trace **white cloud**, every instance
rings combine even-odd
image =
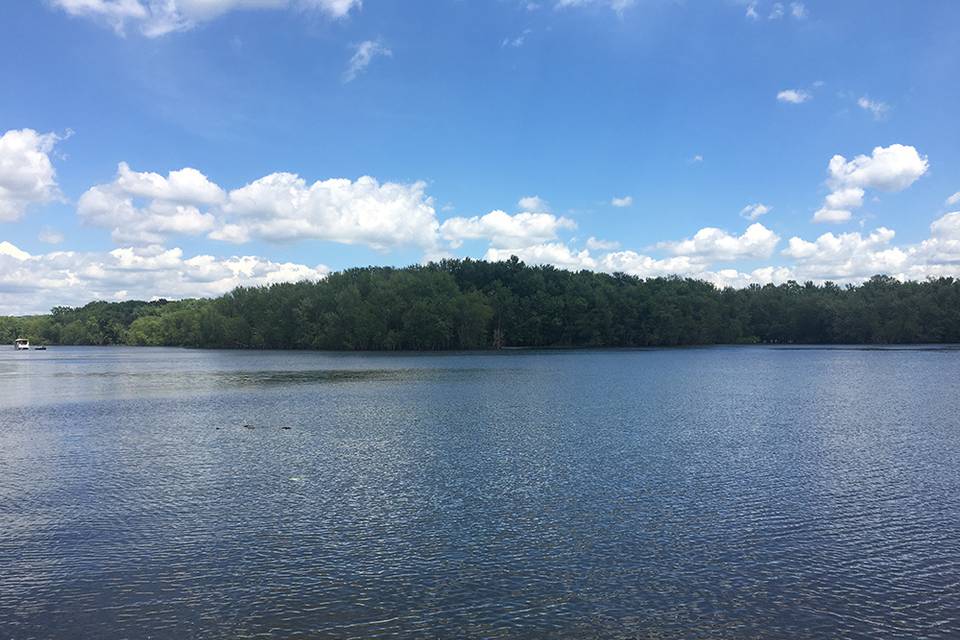
[[[623,197],[614,197],[611,201],[611,205],[615,207],[622,208],[633,206],[632,205],[634,201],[632,196],[627,195]]]
[[[533,31],[528,28],[522,31],[518,36],[511,38],[505,38],[501,43],[501,48],[519,48],[523,46],[527,36]]]
[[[64,239],[64,235],[55,229],[54,229],[45,225],[38,234],[38,238],[41,242],[54,245],[62,243]]]
[[[156,173],[132,171],[126,163],[119,163],[118,174],[113,186],[123,193],[132,197],[162,200],[184,204],[211,205],[221,203],[225,196],[224,191],[199,171],[189,167],[169,172],[166,178]]]
[[[30,254],[20,249],[8,241],[2,241],[0,244],[0,256],[11,258],[20,262],[25,261],[31,257]]]
[[[285,8],[317,10],[335,19],[345,17],[354,8],[361,7],[361,0],[49,0],[53,5],[72,15],[100,20],[108,24],[119,34],[123,35],[128,24],[136,25],[146,37],[158,37],[172,32],[189,30],[201,23],[212,20],[234,10],[253,9],[281,9]]]
[[[840,281],[853,281],[865,279],[878,273],[899,274],[908,264],[911,251],[889,246],[896,233],[891,229],[880,227],[865,237],[858,232],[838,234],[825,233],[812,242],[795,237],[790,239],[783,255],[796,260],[794,271],[798,279],[821,281],[827,280]]]
[[[94,17],[103,20],[112,26],[118,33],[122,33],[127,21],[146,21],[150,16],[150,11],[138,0],[51,0],[52,4],[61,8],[69,14],[76,16]]]
[[[576,252],[572,250],[566,245],[559,243],[546,243],[528,246],[504,249],[489,248],[483,259],[490,261],[504,261],[515,255],[526,263],[540,265],[547,264],[570,270],[596,269],[597,264],[587,250]]]
[[[955,268],[960,267],[960,212],[951,212],[934,221],[930,226],[931,237],[920,244],[915,251],[916,262],[926,265],[948,264]]]
[[[92,187],[82,195],[78,203],[77,212],[83,221],[91,225],[110,229],[114,241],[119,243],[158,244],[171,234],[196,235],[212,231],[216,221],[214,215],[200,209],[223,203],[226,197],[222,189],[196,169],[188,168],[170,172],[167,177],[151,172],[132,171],[126,163],[120,162],[115,180],[111,183]]]
[[[863,189],[858,187],[845,187],[833,192],[827,196],[823,207],[814,213],[814,222],[840,223],[848,221],[852,216],[852,209],[861,207],[865,193]]]
[[[31,204],[45,203],[60,198],[60,193],[56,181],[56,173],[49,156],[60,137],[52,133],[41,134],[31,129],[7,130],[0,138],[0,222],[17,221]]]
[[[362,0],[300,0],[299,5],[304,8],[310,9],[311,8],[316,9],[334,18],[341,18],[347,16],[355,7],[359,9],[362,5]]]
[[[837,190],[828,195],[825,199],[825,204],[827,208],[834,209],[844,209],[859,208],[862,204],[865,193],[864,189],[857,187],[845,187]]]
[[[929,167],[928,158],[920,155],[914,147],[894,143],[888,147],[877,147],[873,149],[871,156],[859,155],[849,161],[842,155],[833,155],[828,166],[829,175],[828,184],[834,191],[826,197],[824,205],[814,215],[814,222],[846,222],[852,217],[852,209],[861,207],[866,188],[894,192],[904,190],[925,174]]]
[[[85,253],[60,251],[39,255],[30,255],[8,242],[1,242],[0,247],[0,314],[45,312],[56,305],[81,305],[96,299],[115,300],[127,298],[148,299],[162,297],[170,299],[219,295],[241,285],[252,286],[304,280],[316,280],[326,276],[330,269],[322,265],[312,266],[270,260],[253,256],[236,256],[222,259],[203,254],[186,259],[179,248],[168,249],[157,246],[134,248],[119,248],[106,253]]]
[[[698,273],[704,269],[704,264],[687,256],[682,256],[663,259],[658,259],[629,250],[607,253],[600,260],[600,265],[603,271],[613,273],[620,272],[644,278]]]
[[[946,199],[945,203],[947,206],[951,206],[960,203],[960,190]]]
[[[759,21],[761,17],[761,12],[766,3],[759,0],[738,0],[739,4],[746,4],[745,15],[746,18],[753,21]],[[772,21],[777,21],[782,19],[788,15],[787,4],[783,2],[774,2],[769,5],[770,9],[767,13],[767,20]],[[789,2],[789,17],[795,20],[803,20],[807,18],[809,14],[805,5],[803,2]]]
[[[768,266],[758,268],[748,272],[741,272],[735,269],[723,269],[713,272],[705,272],[698,275],[699,278],[712,283],[719,288],[731,287],[742,288],[754,284],[760,285],[771,284],[781,284],[796,278],[793,272],[789,267],[780,267]]]
[[[376,57],[390,57],[393,55],[391,50],[378,41],[367,40],[356,46],[355,50],[348,63],[347,68],[343,75],[343,81],[347,83],[352,81],[369,66]]]
[[[691,238],[676,242],[660,242],[656,247],[668,250],[678,256],[696,257],[706,261],[726,261],[747,258],[765,258],[770,256],[780,239],[774,232],[759,223],[755,223],[750,225],[742,235],[736,236],[720,229],[710,227],[702,228]]]
[[[813,97],[810,93],[804,90],[796,89],[787,89],[779,92],[776,97],[778,101],[791,104],[800,104],[808,101]]]
[[[555,7],[558,9],[595,5],[609,8],[618,13],[621,13],[635,4],[636,0],[556,0]]]
[[[538,213],[524,212],[513,215],[497,210],[482,216],[476,216],[468,218],[458,217],[447,219],[440,227],[441,236],[456,248],[466,239],[489,239],[493,247],[502,248],[515,248],[554,240],[562,229],[576,229],[576,224],[572,220],[547,213]]]
[[[872,100],[865,96],[858,98],[857,103],[859,107],[871,113],[876,120],[881,120],[886,117],[890,109],[889,105],[883,102]]]
[[[908,187],[925,174],[929,167],[928,158],[920,155],[914,147],[896,144],[885,147],[875,147],[871,156],[859,155],[848,162],[842,155],[835,155],[829,162],[830,182],[836,187],[850,187],[871,188],[889,192],[900,191]]]
[[[623,251],[608,254],[599,260],[600,269],[609,273],[620,272],[642,278],[651,278],[673,276],[690,277],[710,282],[719,287],[742,287],[753,284],[782,283],[792,278],[792,272],[787,267],[761,267],[747,273],[732,269],[710,270],[706,263],[685,256],[662,259],[658,259],[631,251]]]
[[[604,241],[592,237],[586,242],[587,248],[579,251],[561,243],[543,243],[507,248],[491,248],[485,255],[486,260],[506,260],[513,254],[529,264],[548,264],[561,268],[576,270],[587,269],[611,273],[620,272],[643,278],[677,275],[702,279],[723,286],[744,286],[751,283],[781,282],[789,278],[789,269],[782,267],[763,267],[748,273],[742,273],[734,269],[711,271],[709,266],[712,261],[754,257],[769,257],[778,240],[774,234],[759,224],[754,224],[739,238],[715,229],[702,229],[692,239],[674,243],[661,243],[658,248],[671,250],[675,255],[664,258],[657,258],[630,250],[617,251],[617,243]],[[590,251],[601,252],[595,257]]]
[[[431,198],[426,195],[423,181],[410,184],[382,183],[367,175],[354,181],[347,179],[330,179],[309,184],[295,173],[273,173],[227,193],[198,170],[190,168],[170,172],[166,177],[156,173],[134,171],[121,162],[114,182],[91,188],[80,197],[77,212],[86,224],[111,229],[113,240],[119,244],[149,245],[161,244],[171,235],[208,235],[211,239],[240,244],[256,239],[278,242],[312,239],[352,244],[364,244],[379,251],[406,245],[435,250],[439,226]]]
[[[602,240],[592,236],[586,241],[586,247],[590,250],[609,251],[617,249],[620,247],[620,243],[616,241],[612,241]]]
[[[788,280],[851,283],[861,282],[878,273],[888,274],[901,279],[923,279],[930,276],[960,276],[960,212],[951,212],[932,222],[930,238],[918,244],[898,247],[892,244],[895,234],[893,230],[881,227],[866,235],[859,233],[823,234],[812,242],[793,236],[780,256],[791,260],[792,264],[763,266],[744,273],[737,268],[715,269],[710,265],[718,261],[770,257],[780,238],[760,224],[752,224],[740,237],[715,229],[702,229],[690,239],[671,243],[660,243],[657,248],[670,250],[673,256],[658,258],[628,250],[615,251],[614,244],[590,238],[584,251],[556,242],[542,242],[523,246],[491,248],[484,257],[489,260],[505,260],[514,254],[530,264],[548,264],[571,270],[588,269],[612,273],[621,272],[644,278],[675,275],[705,280],[719,286],[743,287],[752,284],[782,283]]]
[[[831,209],[827,207],[822,207],[814,213],[813,222],[818,223],[841,223],[849,221],[852,216],[852,211],[841,209]]]
[[[230,192],[223,210],[222,223],[210,236],[215,239],[236,242],[257,238],[272,241],[289,241],[313,239],[352,244],[364,244],[380,251],[399,246],[417,246],[428,250],[436,246],[438,226],[432,199],[425,194],[426,183],[416,182],[410,184],[382,183],[367,175],[354,181],[347,179],[331,179],[307,184],[303,178],[291,173],[274,173]]]
[[[760,217],[770,212],[773,208],[762,203],[754,203],[746,205],[740,212],[740,216],[752,221],[756,220]]]
[[[691,158],[690,162],[695,164],[696,163],[701,163],[704,161],[704,157],[700,154],[696,154]]]
[[[538,196],[535,195],[522,197],[518,202],[518,206],[521,211],[530,212],[550,212],[550,207],[548,202]]]

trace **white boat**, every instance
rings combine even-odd
[[[22,339],[16,339],[14,343],[14,348],[19,351],[22,350],[29,350],[30,347],[29,340],[21,338]]]

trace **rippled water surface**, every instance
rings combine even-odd
[[[751,348],[420,355],[365,355],[65,347],[30,353],[0,352],[0,638],[312,638],[339,637],[910,638],[960,638],[960,351],[948,349],[799,349]]]

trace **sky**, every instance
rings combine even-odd
[[[0,314],[27,314],[90,301],[213,296],[239,286],[322,278],[332,271],[366,265],[407,265],[454,256],[503,260],[515,254],[528,263],[651,277],[676,274],[736,287],[792,281],[855,283],[882,272],[904,280],[960,275],[960,3],[953,1],[584,0],[24,0],[0,6]]]

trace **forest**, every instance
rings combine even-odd
[[[504,262],[449,260],[403,268],[373,267],[347,269],[319,281],[239,288],[214,299],[94,302],[78,308],[56,307],[47,315],[0,317],[0,341],[9,344],[21,336],[38,345],[133,345],[265,349],[376,350],[443,350],[521,347],[625,347],[763,343],[812,344],[960,343],[960,280],[945,278],[906,283],[887,276],[876,276],[860,285],[797,283],[720,289],[708,282],[678,277],[643,279],[627,275],[567,271],[548,266],[529,266],[515,258]]]

